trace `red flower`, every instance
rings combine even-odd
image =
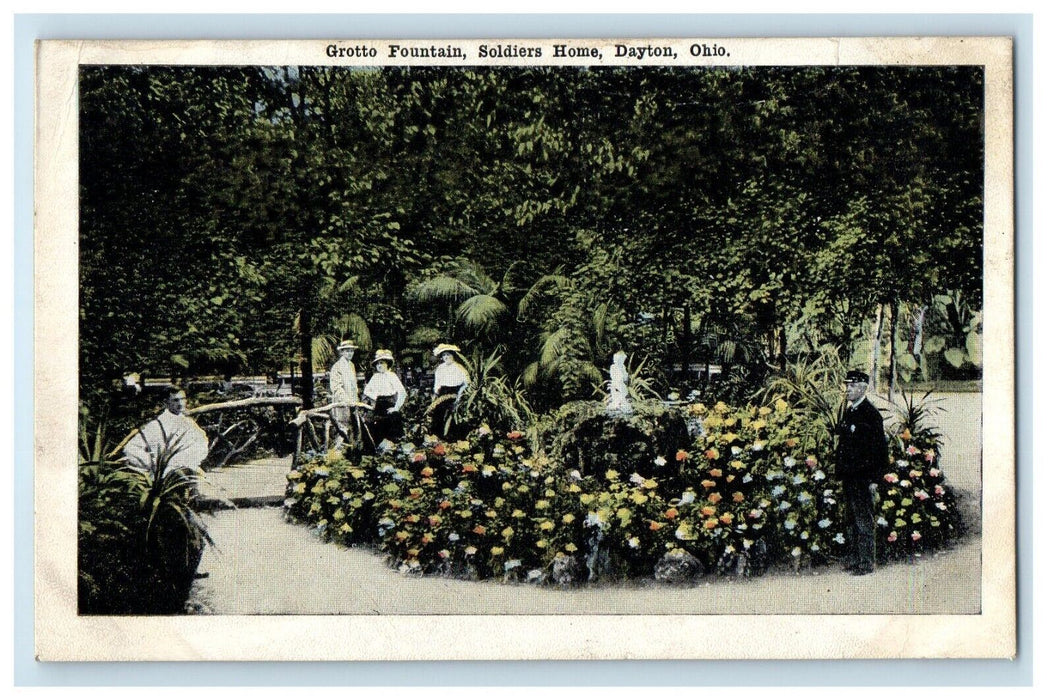
[[[446,449],[444,443],[439,443],[433,448],[433,452],[435,455],[442,456],[446,454]]]
[[[678,516],[678,512],[676,508],[669,508],[664,514],[665,517],[670,520],[674,519]]]
[[[514,430],[507,433],[508,439],[517,440],[523,437],[523,433],[518,430]]]

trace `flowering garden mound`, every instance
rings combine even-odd
[[[345,545],[362,544],[379,548],[401,571],[511,581],[566,583],[652,576],[673,582],[702,572],[756,575],[773,565],[801,566],[804,562],[821,563],[841,557],[846,538],[839,481],[832,478],[832,455],[824,432],[811,429],[810,417],[779,399],[769,405],[732,409],[721,402],[710,408],[695,403],[682,411],[693,436],[671,455],[655,454],[646,474],[611,468],[602,473],[588,473],[550,457],[519,430],[497,435],[484,424],[463,440],[445,443],[430,437],[354,463],[339,451],[314,456],[288,473],[287,516],[311,525],[322,537]],[[916,425],[900,425],[890,441],[890,466],[879,485],[876,528],[880,561],[944,547],[962,531],[959,512],[939,465],[940,435]]]

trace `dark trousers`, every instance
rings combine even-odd
[[[843,482],[843,488],[846,499],[849,553],[847,559],[848,565],[866,569],[874,569],[876,554],[874,505],[870,487],[871,481],[867,479],[848,479]]]

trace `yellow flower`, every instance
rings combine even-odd
[[[347,522],[343,523],[339,529],[340,531],[341,532],[346,534],[352,532],[352,528]]]
[[[547,510],[550,506],[550,502],[546,500],[540,500],[536,502],[535,506],[537,510]]]
[[[514,529],[511,527],[505,527],[501,532],[502,537],[507,541],[511,540],[511,539],[515,533]]]
[[[565,547],[564,549],[568,552],[573,552],[577,551],[577,546],[572,543],[568,543]]]
[[[640,505],[644,504],[648,500],[647,496],[639,492],[635,492],[631,495],[631,499],[635,504]]]
[[[511,517],[516,518],[521,518],[525,517],[525,512],[519,509],[516,509],[512,512]]]
[[[745,468],[745,463],[740,460],[734,460],[730,462],[730,466],[735,469],[740,470]]]
[[[761,416],[766,416],[772,413],[772,409],[768,406],[764,406],[759,409],[758,414]]]
[[[580,500],[582,503],[587,505],[591,503],[595,500],[595,495],[586,493],[581,495]]]
[[[778,412],[785,412],[789,406],[788,402],[781,398],[775,402],[775,407]]]
[[[614,481],[618,480],[620,476],[618,471],[612,469],[607,471],[605,475],[606,479]]]
[[[571,484],[568,488],[569,492],[574,493],[576,493],[581,492],[581,488],[575,484]]]
[[[736,433],[731,432],[727,432],[721,435],[721,439],[726,443],[730,443],[734,441],[739,437]]]
[[[302,476],[300,472],[295,470],[293,470],[288,473],[286,478],[291,481],[297,480]]]
[[[485,514],[488,518],[492,518],[496,517],[497,514],[495,510],[491,509],[485,512]]]
[[[491,556],[498,556],[504,553],[504,548],[496,546],[491,548]]]
[[[767,421],[760,419],[750,422],[750,427],[756,430],[761,430],[767,426]]]
[[[410,535],[410,533],[406,531],[399,531],[394,535],[398,541],[403,541],[407,539]]]
[[[549,531],[555,529],[555,524],[552,522],[547,520],[542,522],[539,526],[539,529],[543,531]]]
[[[302,494],[306,491],[306,486],[304,482],[300,482],[295,485],[293,489],[295,493]]]
[[[549,543],[548,544],[548,540],[542,539],[541,539],[536,542],[536,547],[543,549],[547,547]]]
[[[647,489],[653,489],[657,488],[658,484],[655,480],[651,479],[646,479],[642,484],[643,487]]]
[[[504,498],[499,496],[494,499],[493,503],[495,507],[499,507],[503,506],[505,502]]]
[[[342,509],[337,509],[333,515],[333,520],[343,520],[346,516]]]
[[[714,405],[714,411],[718,413],[725,413],[729,410],[727,405],[724,401],[720,401]]]
[[[575,515],[571,513],[566,513],[562,518],[562,522],[566,524],[572,523],[575,519]]]
[[[556,492],[552,489],[546,489],[543,495],[547,498],[552,498],[556,496]],[[548,483],[549,479],[547,479]]]

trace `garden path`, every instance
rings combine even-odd
[[[196,508],[200,510],[211,510],[235,507],[254,507],[281,504],[284,498],[287,474],[291,463],[289,457],[271,457],[249,461],[245,463],[229,465],[217,470],[207,472],[200,484]]]

